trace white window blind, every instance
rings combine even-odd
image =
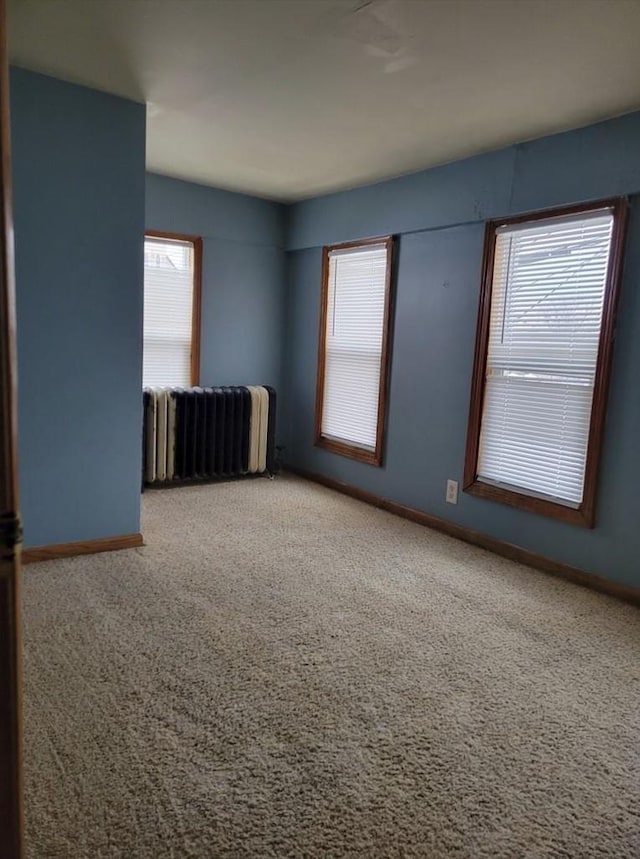
[[[387,247],[384,243],[353,248],[331,250],[329,254],[325,346],[325,355],[321,434],[327,438],[347,443],[368,451],[376,451],[386,290]]]
[[[192,317],[194,270],[194,249],[193,242],[147,237],[145,241],[144,276],[144,333],[143,356],[143,386],[189,386],[191,381]]]
[[[614,216],[609,209],[501,227],[496,232],[486,376],[477,473],[479,478],[536,496],[549,497],[568,506],[578,507],[582,499],[592,402]]]

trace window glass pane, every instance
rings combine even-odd
[[[143,386],[189,386],[191,382],[191,365],[194,250],[192,242],[151,238],[145,238],[144,290],[144,325]]]
[[[576,216],[541,220],[501,228],[496,235],[485,389],[477,471],[479,478],[545,496],[576,507],[582,500],[591,411],[613,224],[613,212],[603,210]]]
[[[370,451],[376,448],[386,290],[387,253],[386,244],[364,246],[360,248],[331,251],[329,256],[325,345],[324,391],[321,430],[323,436],[346,442]]]

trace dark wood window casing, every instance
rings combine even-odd
[[[191,243],[193,247],[194,257],[193,286],[192,321],[191,350],[190,373],[192,386],[197,386],[200,382],[201,328],[202,284],[202,266],[203,244],[201,237],[176,233],[151,230],[147,230],[144,238],[172,240]]]
[[[323,247],[322,283],[320,312],[315,419],[315,445],[328,451],[368,464],[379,466],[383,465],[383,455],[388,395],[391,348],[395,257],[396,242],[394,236],[383,236]],[[329,259],[332,251],[362,248],[375,245],[384,245],[386,249],[386,270],[383,326],[378,405],[376,441],[374,450],[357,446],[349,441],[325,437],[322,432],[325,378],[327,307],[329,291]]]
[[[486,224],[480,297],[466,449],[463,488],[468,493],[583,527],[594,528],[598,471],[603,438],[613,347],[615,317],[621,278],[628,204],[626,198],[614,198],[586,204],[554,209],[516,217],[491,221]],[[489,337],[496,230],[503,226],[573,215],[577,216],[599,210],[609,210],[613,215],[613,222],[593,393],[584,478],[583,498],[579,506],[569,506],[565,503],[527,493],[526,489],[509,488],[480,480],[477,471]]]

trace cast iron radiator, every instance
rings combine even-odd
[[[171,483],[182,480],[213,479],[249,474],[274,473],[276,392],[273,388],[265,386],[240,387],[145,388],[143,392],[144,408],[143,452],[143,484]]]

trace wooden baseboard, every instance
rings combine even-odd
[[[31,563],[71,557],[75,556],[135,548],[144,545],[142,533],[133,534],[83,541],[63,543],[24,549],[22,553],[22,563]]]
[[[286,470],[308,480],[315,482],[369,504],[464,541],[488,550],[496,554],[517,562],[635,605],[640,607],[640,589],[621,584],[554,560],[482,533],[393,501],[326,476],[287,465]]]

